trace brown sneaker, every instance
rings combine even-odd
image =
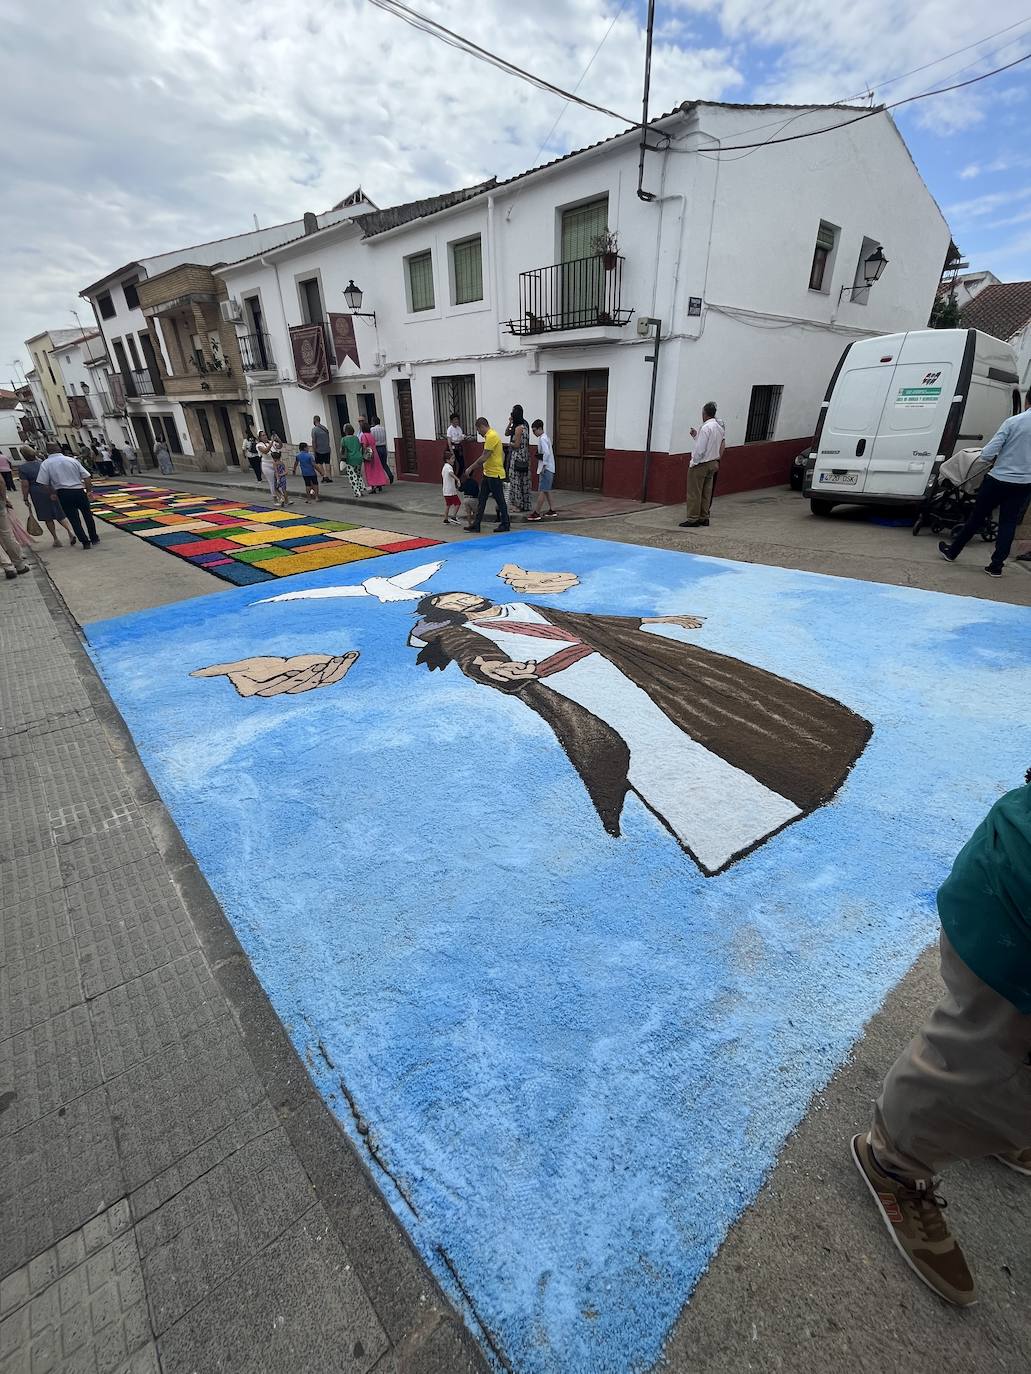
[[[935,1193],[933,1181],[907,1184],[881,1171],[875,1162],[867,1135],[856,1135],[851,1145],[854,1162],[876,1203],[880,1214],[897,1248],[907,1263],[924,1283],[947,1301],[958,1306],[969,1306],[977,1302],[974,1281],[959,1245],[952,1236],[943,1214],[944,1200]]]
[[[1031,1147],[1018,1151],[997,1154],[996,1158],[1007,1167],[1024,1175],[1031,1176]]]

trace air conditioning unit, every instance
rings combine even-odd
[[[223,320],[229,323],[238,323],[243,321],[243,310],[240,301],[236,298],[231,297],[220,303],[221,312]]]

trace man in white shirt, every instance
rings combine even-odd
[[[41,465],[36,480],[38,484],[48,488],[54,493],[82,548],[87,550],[100,542],[89,499],[92,488],[92,477],[88,470],[75,458],[61,453],[55,443],[48,444],[48,456]]]
[[[701,430],[691,429],[691,436],[695,441],[690,460],[687,482],[686,519],[680,523],[680,528],[708,527],[711,502],[720,459],[725,447],[725,426],[716,417],[716,402],[708,402],[703,406]]]
[[[981,451],[981,458],[995,460],[991,471],[985,476],[968,519],[949,541],[940,541],[938,550],[947,561],[953,562],[974,534],[983,528],[987,519],[995,509],[999,509],[997,540],[990,562],[983,570],[991,577],[1000,577],[1017,529],[1031,504],[1031,389],[1025,397],[1025,409],[1021,414],[1008,418]]]
[[[532,428],[538,452],[538,494],[533,510],[527,518],[531,521],[539,521],[546,515],[550,517],[557,514],[552,502],[551,494],[555,473],[555,459],[550,437],[545,433],[543,421],[538,419],[533,422]],[[547,512],[542,508],[547,501]]]

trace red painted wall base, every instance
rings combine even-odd
[[[793,458],[811,444],[811,437],[792,439],[728,447],[720,467],[718,491],[724,495],[788,483]],[[651,502],[677,504],[685,499],[689,454],[652,453],[646,500]],[[645,455],[643,451],[607,449],[605,458],[602,496],[624,499],[640,498]],[[397,472],[400,479],[439,484],[444,444],[436,440],[416,440],[417,473]],[[483,451],[479,443],[466,443],[465,448],[466,463],[473,461]],[[400,438],[394,440],[394,455],[403,452]]]

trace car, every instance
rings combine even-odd
[[[807,464],[813,454],[812,448],[806,448],[793,459],[790,475],[790,485],[792,489],[798,491],[802,491]]]

